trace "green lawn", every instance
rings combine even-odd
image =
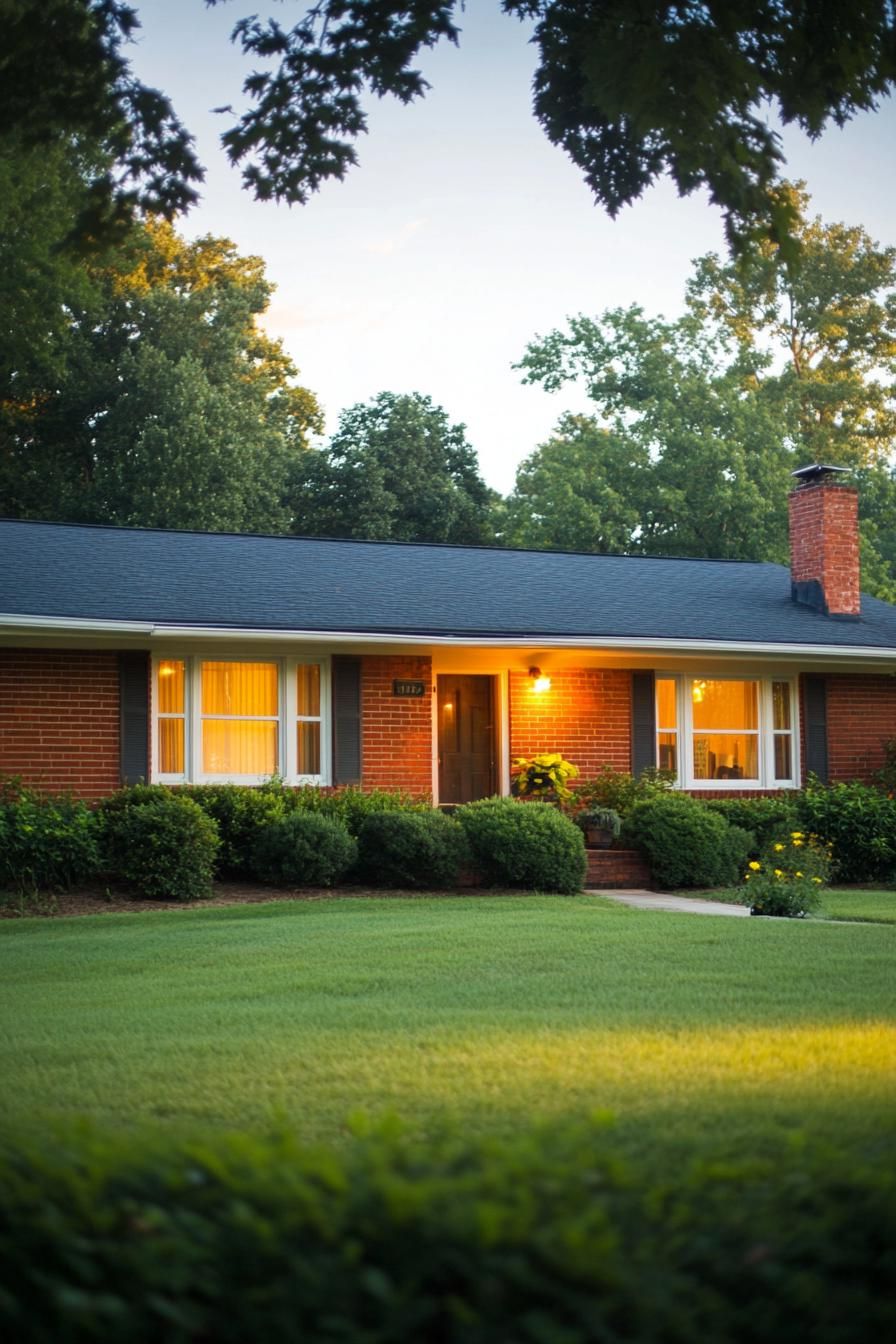
[[[449,1116],[472,1132],[506,1134],[533,1120],[604,1110],[614,1113],[619,1142],[667,1156],[697,1146],[744,1152],[799,1129],[869,1150],[894,1138],[896,928],[879,924],[719,919],[632,910],[595,897],[487,896],[364,900],[355,898],[66,919],[6,921],[0,930],[0,1127],[33,1132],[82,1115],[114,1130],[264,1128],[284,1121],[310,1139],[339,1140],[352,1112],[398,1113],[423,1134]]]
[[[832,919],[850,921],[869,921],[896,924],[896,892],[883,890],[832,889],[822,893],[821,915]]]
[[[896,891],[876,889],[823,889],[820,899],[820,906],[812,919],[860,922],[868,921],[878,923],[896,924]],[[744,887],[733,889],[721,889],[705,891],[682,891],[677,894],[684,896],[694,896],[723,903],[737,903],[744,892]]]

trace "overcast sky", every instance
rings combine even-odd
[[[658,187],[613,222],[593,202],[575,167],[547,141],[530,111],[530,86],[536,58],[524,26],[502,14],[497,0],[468,0],[459,49],[442,45],[419,63],[432,88],[425,100],[404,108],[392,100],[374,103],[357,166],[342,183],[330,183],[303,208],[254,202],[218,148],[218,135],[231,120],[211,114],[216,105],[245,106],[240,86],[250,66],[228,39],[235,20],[254,11],[293,24],[306,7],[302,0],[233,0],[207,10],[204,0],[133,0],[143,25],[131,58],[142,80],[164,89],[194,135],[208,172],[202,203],[179,226],[188,236],[210,233],[232,237],[242,252],[261,255],[277,288],[266,326],[281,338],[326,411],[328,433],[335,431],[340,410],[383,391],[427,393],[467,428],[487,481],[504,492],[512,488],[516,467],[549,433],[562,411],[587,409],[574,391],[552,395],[523,385],[512,367],[533,337],[562,324],[568,315],[638,302],[650,313],[677,314],[692,258],[724,247],[720,215],[699,195],[681,201],[669,184]],[[786,137],[789,177],[806,179],[816,211],[827,220],[863,224],[880,243],[896,244],[894,165],[896,109],[891,99],[876,116],[863,116],[843,131],[832,129],[814,146],[796,134]]]

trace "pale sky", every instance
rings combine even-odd
[[[218,135],[234,119],[214,116],[209,109],[224,104],[245,107],[241,86],[250,66],[228,39],[235,20],[255,11],[291,26],[306,8],[304,0],[235,0],[207,10],[203,0],[133,0],[143,27],[130,59],[143,81],[165,90],[194,136],[208,173],[201,203],[177,226],[190,237],[206,233],[231,237],[243,253],[259,254],[277,290],[265,325],[285,346],[325,409],[328,435],[336,429],[340,410],[384,391],[426,393],[465,426],[487,482],[504,493],[512,489],[516,467],[549,433],[563,411],[588,409],[574,389],[554,395],[523,385],[512,367],[532,338],[563,324],[566,316],[636,303],[652,314],[677,314],[693,257],[725,249],[720,215],[701,195],[680,200],[671,184],[662,184],[612,222],[593,201],[574,164],[548,142],[531,112],[530,84],[536,61],[526,28],[500,12],[498,0],[468,0],[459,48],[443,45],[423,55],[420,66],[432,87],[425,99],[404,108],[392,99],[372,104],[369,133],[359,144],[360,163],[342,183],[331,182],[302,208],[255,202],[218,146]],[[878,114],[862,116],[843,131],[832,129],[814,145],[799,135],[787,135],[788,176],[807,180],[815,211],[826,220],[862,224],[879,243],[896,245],[894,167],[896,104],[889,99]]]

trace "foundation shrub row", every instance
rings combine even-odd
[[[493,798],[460,807],[449,817],[407,794],[387,791],[288,789],[275,781],[260,788],[223,785],[177,788],[143,784],[119,791],[92,811],[77,799],[44,797],[11,781],[0,789],[0,890],[22,892],[57,889],[107,876],[126,880],[145,897],[190,900],[209,895],[213,876],[294,886],[331,886],[341,882],[418,889],[452,887],[471,865],[488,884],[550,891],[580,891],[586,867],[582,832],[572,821],[581,814],[611,807],[623,817],[619,844],[645,854],[655,885],[668,888],[730,887],[742,882],[750,863],[759,862],[774,876],[774,847],[799,830],[824,845],[833,881],[891,881],[896,873],[896,799],[882,789],[857,783],[822,786],[813,781],[803,792],[771,797],[702,801],[670,789],[668,780],[655,771],[639,779],[605,768],[596,779],[586,781],[559,807],[548,802]]]
[[[807,1136],[761,1158],[658,1167],[649,1157],[622,1158],[598,1121],[567,1121],[495,1141],[446,1130],[419,1140],[394,1124],[333,1149],[303,1146],[293,1134],[207,1136],[174,1145],[148,1135],[123,1140],[81,1132],[0,1147],[0,1332],[16,1344],[101,1341],[242,1344],[247,1340],[394,1341],[481,1344],[513,1339],[525,1344],[712,1340],[735,1344],[791,1344],[795,1333],[818,1344],[893,1338],[892,1246],[896,1189],[878,1155],[827,1149]]]

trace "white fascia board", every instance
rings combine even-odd
[[[0,612],[0,625],[22,630],[144,636],[156,640],[208,640],[316,644],[405,645],[438,647],[571,649],[651,652],[659,654],[691,654],[724,653],[763,657],[855,659],[896,664],[896,647],[789,643],[638,637],[589,636],[549,637],[535,631],[522,635],[436,635],[426,632],[410,634],[343,630],[287,630],[272,628],[215,627],[4,614]]]
[[[442,647],[567,649],[631,651],[665,653],[733,653],[762,657],[766,656],[860,658],[896,663],[896,647],[834,646],[824,644],[758,643],[747,641],[710,641],[706,640],[587,636],[546,637],[536,632],[518,636],[497,636],[435,635],[425,632],[413,634],[359,632],[350,630],[314,631],[178,626],[155,626],[152,632],[154,638],[190,639],[213,638],[217,639],[336,644],[405,645]]]
[[[69,631],[99,634],[123,634],[152,636],[156,627],[150,622],[142,622],[38,616],[0,613],[0,627],[11,627],[24,631],[42,632]]]

